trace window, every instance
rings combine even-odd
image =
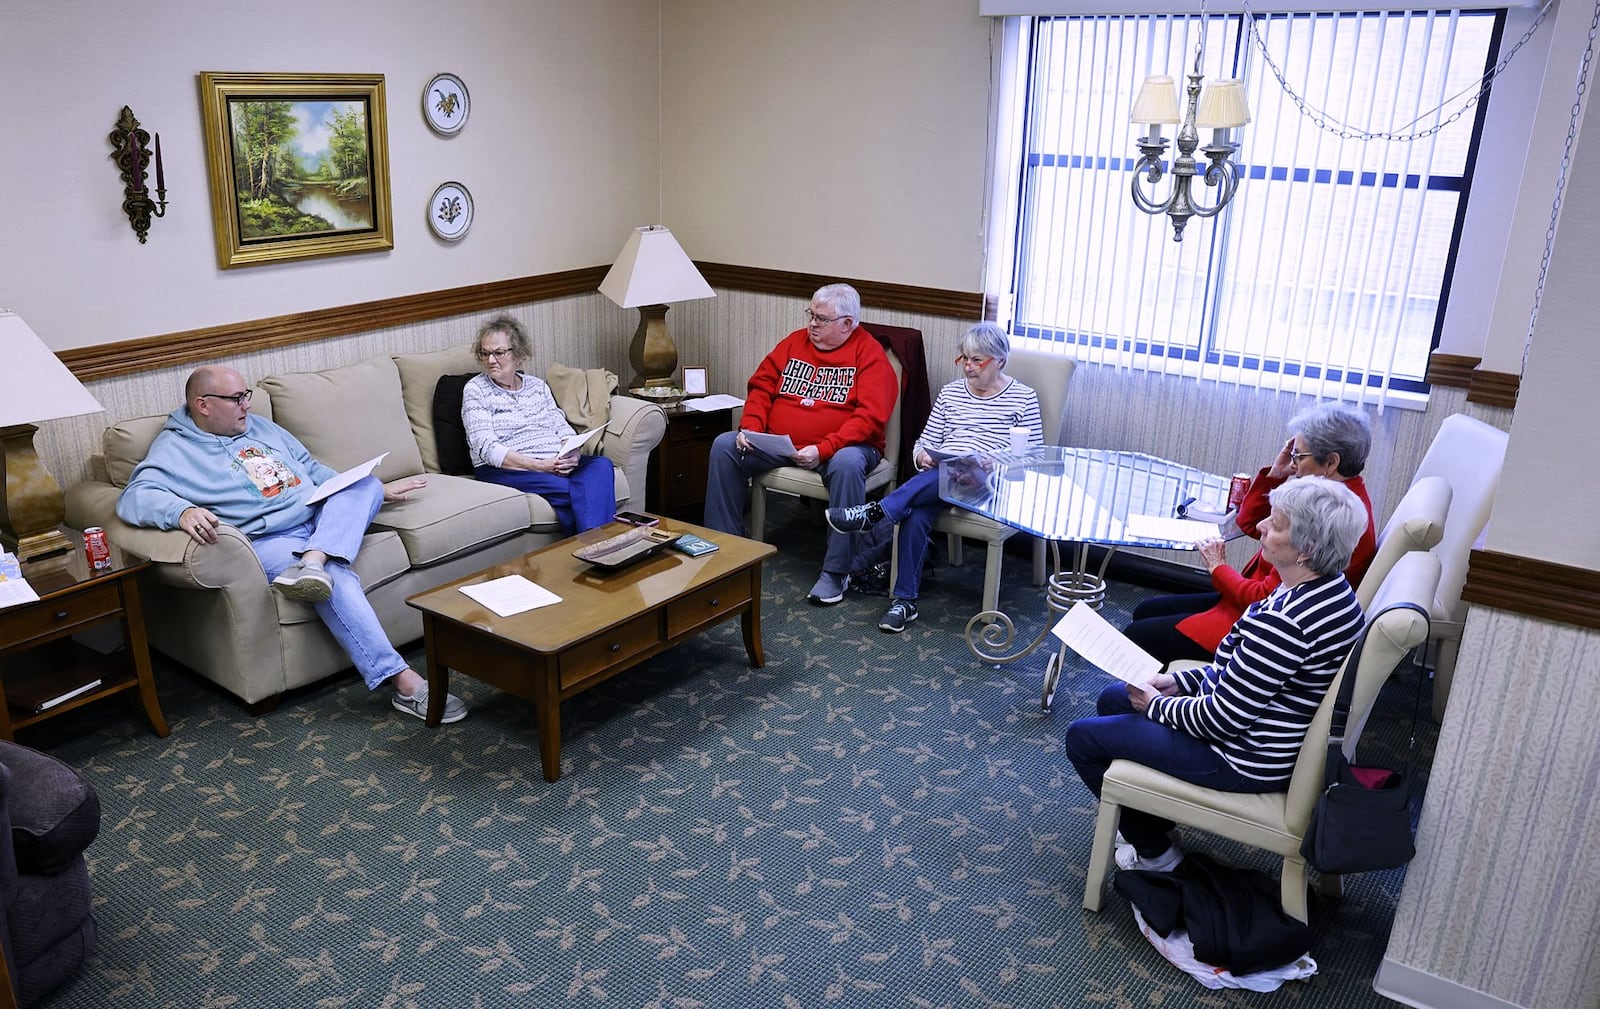
[[[1017,152],[997,168],[1012,179],[1013,246],[1000,256],[995,283],[1014,335],[1070,344],[1081,359],[1352,398],[1382,399],[1391,391],[1420,392],[1448,290],[1453,250],[1469,187],[1483,103],[1470,102],[1494,61],[1504,17],[1499,11],[1215,15],[1205,19],[1205,79],[1241,78],[1254,120],[1237,133],[1242,180],[1233,202],[1217,218],[1190,220],[1182,242],[1174,242],[1169,218],[1140,213],[1129,198],[1137,136],[1148,128],[1127,122],[1133,93],[1145,74],[1169,73],[1178,78],[1180,102],[1202,28],[1193,16],[1081,16],[1037,18],[1018,37],[1016,121],[1003,125],[1001,149]],[[1196,178],[1197,202],[1213,203],[1215,193]],[[1303,96],[1305,113],[1280,84],[1277,74]],[[1154,186],[1157,200],[1171,192],[1170,175]],[[1367,131],[1415,140],[1364,138]]]

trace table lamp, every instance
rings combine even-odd
[[[644,226],[635,228],[598,290],[621,308],[640,308],[640,322],[629,348],[629,360],[635,372],[633,387],[675,392],[673,379],[679,358],[664,321],[669,303],[717,296],[665,226]]]
[[[103,408],[20,317],[0,307],[0,357],[6,364],[0,371],[0,477],[4,483],[4,496],[0,500],[0,544],[26,562],[72,551],[74,545],[59,528],[65,516],[61,488],[41,462],[33,444],[37,422],[101,412]]]

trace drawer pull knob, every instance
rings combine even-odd
[[[610,651],[614,654],[620,652],[621,648],[620,643],[614,643],[610,645]]]
[[[69,614],[68,610],[59,610],[54,615],[55,620],[63,620],[68,618]]]
[[[714,609],[720,605],[720,600],[717,598],[713,598],[709,600],[709,606]]]

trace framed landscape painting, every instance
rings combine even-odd
[[[383,75],[262,74],[205,72],[199,76],[207,158],[219,266],[228,268],[297,259],[393,249]]]

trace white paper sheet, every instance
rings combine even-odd
[[[461,587],[460,591],[503,618],[537,608],[561,602],[561,598],[521,575],[508,575],[500,578]]]
[[[20,563],[15,555],[0,550],[0,609],[11,606],[38,601],[39,597],[21,574]]]
[[[308,500],[308,504],[314,504],[364,478],[372,473],[389,453],[385,452],[374,458],[342,472],[319,485]]]
[[[1125,682],[1141,685],[1148,683],[1162,668],[1162,663],[1131,641],[1089,605],[1079,602],[1072,607],[1052,629],[1052,633],[1071,649],[1096,666]]]
[[[681,405],[685,410],[701,412],[708,412],[744,406],[744,400],[734,396],[725,394],[714,394],[682,401]]]
[[[584,445],[597,436],[605,429],[605,424],[587,431],[575,434],[562,440],[557,456],[564,456],[577,451]]]
[[[1194,545],[1202,540],[1220,538],[1220,529],[1216,523],[1187,519],[1142,515],[1129,515],[1125,526],[1130,536],[1164,540]]]
[[[743,432],[746,438],[754,447],[771,455],[786,458],[791,456],[797,451],[789,435],[779,435],[761,432],[747,431]]]

